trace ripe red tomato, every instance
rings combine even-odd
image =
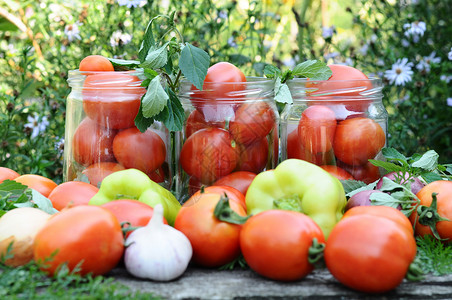
[[[268,103],[261,101],[256,101],[254,102],[244,103],[240,105],[235,114],[235,118],[229,123],[229,131],[233,137],[233,138],[237,143],[248,145],[258,140],[261,140],[267,136],[274,126],[276,118],[274,112]]]
[[[120,224],[127,222],[131,225],[125,225],[124,228],[131,226],[136,227],[146,226],[149,222],[152,217],[153,213],[153,208],[146,204],[137,200],[127,199],[120,199],[108,202],[100,206],[108,210],[116,217]],[[163,223],[168,224],[165,218],[163,218]],[[132,231],[128,231],[126,235],[128,237]]]
[[[323,169],[339,180],[351,180],[355,178],[350,174],[350,173],[339,167],[332,165],[321,165],[323,166],[319,166]]]
[[[126,169],[121,165],[115,162],[98,162],[100,163],[95,163],[89,166],[84,170],[81,172],[86,176],[87,176],[90,183],[91,184],[97,187],[99,187],[103,179],[107,176],[117,171],[124,170]]]
[[[347,210],[344,214],[342,218],[343,219],[353,216],[358,215],[367,214],[381,217],[389,219],[393,221],[406,229],[409,233],[409,234],[413,235],[413,228],[411,223],[407,216],[405,216],[402,212],[395,208],[387,206],[375,205],[368,206],[355,206]]]
[[[353,166],[345,164],[340,161],[337,161],[338,166],[340,167],[352,175],[355,180],[362,181],[367,184],[369,184],[379,179],[380,177],[380,171],[378,167],[369,162],[364,165],[360,166]]]
[[[264,170],[266,166],[269,159],[269,154],[268,156],[269,148],[267,138],[263,138],[252,143],[248,145],[237,144],[238,149],[239,153],[237,165],[236,170],[243,171],[247,171],[252,172],[256,174]]]
[[[256,177],[256,174],[252,172],[246,171],[237,171],[232,173],[231,173],[219,179],[213,183],[213,186],[229,186],[234,188],[241,192],[245,197],[249,186],[254,178]]]
[[[224,185],[225,186],[209,186],[195,192],[182,206],[190,206],[196,204],[199,199],[205,194],[217,194],[222,196],[227,195],[230,201],[233,201],[239,204],[246,210],[246,206],[245,195],[238,190],[236,188]]]
[[[18,177],[20,176],[20,174],[13,170],[5,167],[0,167],[0,183],[1,183],[5,180],[13,180]]]
[[[113,140],[116,134],[116,130],[110,130],[103,127],[99,126],[95,122],[88,118],[85,118],[78,126],[73,137],[73,156],[75,161],[82,165],[88,166],[94,163],[101,162],[115,161],[113,150]]]
[[[233,102],[237,101],[237,97],[244,97],[236,95],[237,92],[245,89],[246,78],[242,71],[231,63],[225,62],[220,62],[211,66],[208,70],[204,82],[202,91],[198,91],[193,85],[191,89],[194,90],[192,100],[191,98],[192,103],[203,115],[207,121],[221,122],[231,118],[238,104]]]
[[[153,181],[157,183],[161,183],[165,181],[165,172],[163,167],[161,166],[151,173],[147,174],[149,178]]]
[[[449,221],[440,221],[436,223],[436,228],[440,237],[450,242],[452,238],[452,181],[439,180],[430,183],[423,187],[416,195],[420,200],[420,205],[429,207],[432,202],[432,193],[437,193],[437,212],[441,217],[449,219]],[[415,233],[420,236],[431,235],[433,234],[429,226],[423,225],[419,223],[419,217],[416,209],[410,216],[411,223],[415,225]]]
[[[321,152],[325,153],[331,150],[333,143],[334,136],[336,128],[336,119],[334,111],[323,105],[313,105],[304,110],[301,116],[298,126],[298,134],[299,140],[303,148],[314,154]]]
[[[334,156],[332,150],[326,153],[322,153],[322,152],[314,154],[308,150],[303,147],[300,141],[297,128],[288,134],[287,139],[287,159],[294,158],[304,160],[312,163],[318,165],[323,165],[334,161]]]
[[[14,179],[15,181],[27,186],[37,191],[43,195],[44,197],[48,197],[52,190],[57,187],[57,183],[56,183],[52,180],[43,176],[34,174],[24,174]]]
[[[193,134],[187,139],[182,147],[180,154],[180,163],[185,172],[189,175],[198,178],[203,184],[209,184],[213,182],[217,179],[230,173],[234,170],[237,164],[237,149],[229,132],[223,129],[215,128],[206,128],[198,131]]]
[[[193,134],[195,132],[201,129],[212,127],[220,128],[224,128],[225,126],[225,122],[207,122],[204,118],[202,114],[202,113],[197,110],[193,110],[190,114],[187,119],[185,129],[185,137],[187,138]]]
[[[156,133],[149,129],[142,133],[135,127],[120,131],[115,137],[113,143],[113,152],[117,161],[126,168],[135,168],[149,174],[158,169],[163,163],[166,157],[166,149],[165,144],[161,137]]]
[[[364,292],[375,293],[385,292],[393,289],[401,283],[416,255],[416,242],[414,236],[407,231],[403,226],[385,217],[363,214],[345,218],[337,223],[328,238],[324,252],[324,256],[327,268],[336,279],[350,288]]]
[[[218,267],[230,262],[240,255],[239,237],[241,225],[238,225],[220,221],[214,216],[213,212],[216,205],[222,196],[215,193],[208,193],[197,197],[196,205],[185,206],[180,209],[175,221],[174,228],[184,233],[190,241],[193,248],[193,254],[192,261],[200,266],[209,267]],[[234,201],[230,201],[230,207],[241,216],[246,216],[246,213],[242,206]]]
[[[61,210],[69,206],[88,205],[90,199],[98,192],[98,188],[88,183],[77,181],[69,181],[61,184],[54,188],[50,194],[49,193],[48,199],[51,200],[53,207],[58,210]]]
[[[240,236],[240,246],[244,257],[249,267],[259,274],[268,278],[276,280],[289,281],[301,279],[313,270],[313,266],[308,261],[308,252],[315,237],[319,242],[324,243],[324,236],[319,226],[309,217],[299,212],[279,210],[268,210],[253,216],[244,223]]]
[[[114,68],[111,62],[106,58],[100,55],[91,55],[86,57],[80,62],[79,67],[79,71],[114,71]]]
[[[385,134],[381,126],[372,119],[358,117],[349,119],[339,122],[336,129],[333,146],[336,157],[343,162],[350,165],[363,165],[367,163],[369,159],[373,159],[385,144]]]
[[[83,108],[87,116],[94,120],[99,124],[110,129],[119,129],[134,127],[134,120],[139,110],[141,100],[141,96],[145,94],[146,89],[140,86],[141,81],[138,77],[122,72],[107,72],[87,76],[82,90],[83,100]]]
[[[80,205],[60,212],[52,216],[38,233],[35,238],[34,247],[34,257],[36,261],[44,261],[52,256],[52,259],[42,265],[41,269],[53,276],[61,264],[66,263],[71,272],[81,262],[79,274],[84,275],[91,273],[95,276],[105,274],[116,266],[122,256],[124,248],[124,240],[120,224],[114,215],[106,209],[98,206],[86,205]]]

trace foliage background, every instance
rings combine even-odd
[[[440,153],[440,162],[452,162],[452,117],[451,88],[452,70],[452,27],[450,23],[452,0],[414,0],[392,1],[370,0],[319,1],[305,0],[240,0],[234,1],[212,0],[159,1],[143,0],[86,0],[76,1],[46,0],[34,1],[0,0],[0,149],[0,165],[13,169],[22,174],[37,173],[61,182],[62,178],[62,157],[65,115],[65,98],[70,91],[66,82],[68,70],[75,69],[82,58],[93,53],[110,57],[135,59],[144,30],[149,20],[156,15],[177,11],[176,22],[185,39],[210,52],[212,62],[229,61],[239,66],[248,75],[261,75],[265,63],[275,64],[284,69],[308,59],[320,59],[329,63],[342,63],[354,66],[368,74],[384,75],[398,59],[406,58],[413,64],[411,80],[404,85],[395,85],[385,80],[384,103],[390,115],[388,145],[407,155],[433,149]],[[406,35],[407,29],[404,25],[425,22],[427,28],[417,40]],[[434,60],[425,60],[434,51]],[[423,63],[424,69],[416,68]]]

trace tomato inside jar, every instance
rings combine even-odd
[[[66,126],[64,156],[64,181],[77,180],[88,182],[99,187],[104,178],[114,172],[125,169],[134,168],[145,172],[151,179],[167,188],[172,185],[173,172],[170,145],[170,133],[161,122],[154,122],[145,132],[140,132],[135,125],[135,119],[139,110],[142,96],[146,93],[146,89],[141,86],[143,76],[143,72],[139,70],[125,71],[100,71],[92,70],[85,66],[83,71],[77,70],[69,71],[68,83],[71,88],[71,92],[67,98]]]
[[[221,66],[222,76],[216,77],[217,68],[209,69],[204,85],[202,91],[198,90],[188,81],[182,81],[179,95],[186,115],[183,131],[177,136],[176,145],[178,174],[176,184],[176,191],[179,198],[184,201],[196,191],[205,186],[213,185],[217,181],[233,173],[242,171],[251,172],[255,174],[276,167],[278,162],[279,142],[279,135],[278,131],[279,119],[278,112],[273,99],[273,88],[274,84],[271,79],[256,77],[247,77],[235,74],[238,70],[227,65]],[[230,72],[224,76],[224,72]]]
[[[350,70],[342,67],[332,66],[333,76],[327,81],[312,81],[308,79],[294,79],[287,82],[294,101],[292,105],[287,105],[281,114],[281,160],[292,158],[301,159],[323,167],[327,172],[338,178],[359,180],[369,184],[380,177],[380,169],[368,161],[372,159],[381,159],[381,149],[386,146],[388,114],[382,102],[382,80],[374,77],[369,78],[360,72],[349,74]],[[346,79],[348,75],[351,79]]]

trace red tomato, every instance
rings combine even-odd
[[[385,217],[365,214],[344,218],[334,227],[326,243],[324,256],[327,268],[335,278],[343,284],[353,289],[364,292],[373,293],[385,292],[393,289],[401,283],[416,255],[416,242],[414,236],[407,231],[403,226]]]
[[[245,196],[248,189],[248,188],[252,181],[256,176],[256,174],[252,172],[244,171],[237,171],[232,173],[231,173],[217,180],[217,181],[213,183],[213,186],[229,186],[234,188],[241,192]]]
[[[246,210],[246,206],[245,195],[238,190],[233,187],[227,186],[209,186],[195,192],[182,206],[190,206],[196,204],[201,197],[205,194],[217,194],[222,196],[227,195],[230,201],[233,201],[239,204]]]
[[[200,179],[202,183],[209,184],[213,182],[217,179],[230,173],[234,170],[237,164],[237,153],[236,146],[233,142],[231,136],[227,130],[215,128],[206,128],[198,131],[191,135],[185,142],[180,153],[180,163],[185,172],[189,175]]]
[[[334,161],[334,156],[332,151],[325,153],[320,153],[314,154],[309,151],[303,147],[299,139],[298,130],[294,130],[288,134],[287,139],[287,159],[294,158],[304,160],[312,163],[318,165],[323,165]]]
[[[190,136],[195,132],[201,129],[212,127],[220,128],[224,128],[225,126],[225,122],[207,122],[204,118],[202,113],[197,110],[193,110],[190,114],[187,119],[186,123],[185,132],[185,137],[187,138]]]
[[[240,254],[239,237],[241,225],[232,224],[220,221],[213,214],[214,209],[221,197],[218,193],[202,194],[197,200],[195,205],[187,206],[181,208],[175,220],[174,228],[185,234],[190,241],[193,248],[193,254],[192,261],[200,266],[209,267],[218,267],[230,262],[237,258]],[[242,206],[234,201],[230,201],[230,207],[241,216],[246,216],[246,213]]]
[[[161,166],[151,173],[147,174],[149,178],[153,181],[157,183],[161,183],[165,181],[165,172],[163,167]]]
[[[109,130],[103,127],[99,126],[95,122],[88,118],[85,118],[78,126],[73,137],[73,156],[75,161],[82,165],[87,166],[99,162],[113,161],[115,160],[113,152],[113,140],[116,134],[116,130]]]
[[[100,55],[91,55],[86,57],[80,62],[79,67],[79,71],[114,71],[114,68],[111,62],[106,58]]]
[[[1,183],[5,180],[13,180],[18,177],[20,176],[20,174],[13,170],[5,167],[0,167],[0,183]]]
[[[301,116],[298,127],[298,136],[303,148],[314,154],[321,152],[325,153],[331,150],[333,143],[334,136],[336,128],[336,119],[334,111],[323,105],[313,105],[304,110]]]
[[[350,174],[350,173],[339,167],[332,165],[321,165],[323,166],[319,166],[323,169],[339,180],[351,180],[355,178]]]
[[[119,129],[134,127],[134,120],[139,110],[142,95],[146,93],[146,89],[140,86],[141,81],[138,77],[122,72],[107,72],[87,76],[85,80],[82,92],[83,96],[83,108],[87,116],[94,120],[99,124],[110,129]]]
[[[369,159],[373,159],[385,144],[385,134],[381,126],[372,119],[358,117],[341,121],[337,126],[333,146],[336,157],[343,162],[350,165],[363,165],[367,163]]]
[[[61,184],[54,188],[50,194],[49,193],[48,199],[51,200],[53,207],[58,210],[61,210],[69,206],[88,205],[90,199],[98,192],[98,188],[88,183],[77,181],[69,181]]]
[[[233,138],[237,143],[248,145],[256,141],[261,140],[267,136],[275,125],[275,117],[274,112],[270,106],[270,105],[263,101],[254,101],[256,102],[244,103],[239,106],[235,114],[235,118],[229,123],[229,131],[233,137]]]
[[[146,226],[149,222],[153,214],[153,208],[146,204],[137,200],[127,199],[120,199],[108,202],[100,206],[110,211],[116,217],[120,224],[127,222],[131,224],[124,226],[126,228],[130,226],[135,227],[139,227]],[[126,235],[127,238],[132,231],[128,231]],[[163,223],[168,224],[165,218],[163,218]]]
[[[166,149],[165,144],[161,137],[158,134],[151,130],[146,130],[143,134],[135,127],[120,131],[115,137],[113,143],[113,152],[117,161],[126,168],[134,168],[142,171],[148,174],[153,172],[161,166],[165,160],[166,156]]]
[[[232,64],[227,62],[220,62],[211,66],[208,70],[204,82],[202,91],[197,90],[193,85],[191,89],[194,90],[193,96],[191,100],[193,104],[203,115],[206,120],[210,122],[212,121],[219,122],[229,119],[234,115],[234,112],[238,104],[233,102],[237,101],[237,98],[242,96],[237,96],[236,93],[245,89],[246,78],[242,71]]]
[[[401,226],[407,230],[409,234],[413,235],[413,228],[410,221],[407,216],[405,216],[402,212],[395,208],[386,206],[369,205],[371,206],[356,206],[349,209],[345,212],[342,218],[343,219],[353,216],[358,215],[367,214],[381,217],[389,219],[393,221]]]
[[[439,180],[430,183],[423,187],[416,195],[420,200],[420,205],[429,207],[432,202],[432,193],[437,193],[437,212],[441,217],[449,219],[449,221],[440,221],[436,223],[436,228],[440,237],[450,242],[452,239],[452,181]],[[433,234],[429,226],[423,225],[419,223],[419,217],[416,210],[411,214],[410,219],[413,224],[415,223],[415,233],[420,236],[431,235]]]
[[[103,179],[107,176],[117,171],[124,170],[126,169],[121,165],[115,162],[98,162],[100,163],[95,163],[89,166],[84,170],[81,172],[86,176],[87,176],[90,183],[91,184],[97,187],[99,187]]]
[[[53,276],[60,265],[67,262],[68,269],[72,271],[81,262],[80,270],[77,273],[84,275],[91,273],[95,276],[104,274],[108,272],[116,266],[122,256],[124,248],[124,240],[120,224],[114,215],[106,209],[98,206],[84,205],[80,205],[60,212],[52,216],[38,233],[35,238],[34,247],[34,257],[36,261],[44,261],[52,257],[49,261],[44,264],[41,268]]]
[[[244,223],[240,236],[240,246],[244,257],[249,267],[259,274],[268,278],[276,280],[288,281],[297,280],[303,278],[313,270],[313,266],[308,261],[308,253],[314,238],[317,238],[318,242],[324,243],[324,236],[319,226],[309,217],[299,212],[279,210],[268,210],[253,216]]]
[[[264,170],[266,166],[269,159],[269,148],[267,139],[263,138],[252,143],[248,145],[237,144],[239,152],[239,161],[238,159],[236,170],[243,171],[247,171],[255,173],[258,173]]]
[[[355,180],[362,181],[367,184],[369,184],[379,179],[380,177],[380,171],[378,167],[369,162],[366,164],[362,166],[351,166],[343,163],[339,161],[337,161],[338,166],[340,167],[352,175]]]
[[[43,195],[44,197],[48,197],[52,190],[57,187],[57,184],[52,180],[47,178],[40,175],[30,174],[24,174],[14,179],[15,181],[27,186],[37,191]]]

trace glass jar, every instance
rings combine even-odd
[[[388,114],[382,102],[382,81],[378,78],[370,78],[366,80],[310,81],[306,79],[294,79],[287,82],[293,98],[293,104],[286,106],[281,114],[281,159],[297,158],[308,161],[320,166],[341,179],[353,179],[370,183],[380,178],[380,170],[367,160],[372,159],[381,159],[381,150],[386,144]]]
[[[184,201],[202,186],[209,186],[225,176],[238,176],[243,174],[232,173],[242,171],[256,173],[273,168],[278,164],[279,141],[278,127],[279,123],[277,108],[274,102],[274,81],[266,78],[250,77],[244,82],[205,83],[202,91],[196,90],[189,81],[182,81],[179,95],[186,115],[183,131],[179,134],[175,143],[177,167],[176,192],[180,201]]]
[[[72,90],[67,98],[64,157],[64,181],[79,180],[89,182],[98,187],[105,176],[117,171],[129,168],[136,168],[146,173],[151,179],[169,189],[172,182],[170,136],[168,131],[163,124],[156,122],[142,134],[135,126],[133,121],[139,110],[142,95],[147,91],[141,85],[143,74],[142,70],[130,71],[100,72],[81,72],[73,69],[69,74],[68,83]]]

